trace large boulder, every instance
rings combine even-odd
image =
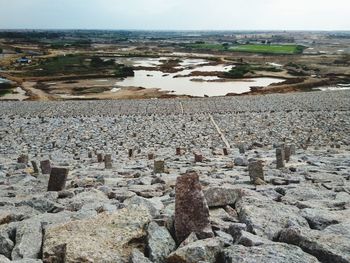
[[[92,219],[74,221],[50,227],[46,230],[43,247],[43,258],[44,262],[55,262],[63,256],[67,262],[118,262],[122,263],[130,261],[129,260],[132,249],[138,246],[143,246],[142,240],[146,235],[145,229],[151,218],[146,209],[139,207],[136,209],[122,209],[112,214],[103,213]]]
[[[21,223],[16,229],[16,233],[15,246],[12,252],[12,259],[15,260],[26,258],[33,259],[38,259],[41,251],[42,241],[42,225],[40,221],[36,220],[28,220]]]
[[[312,229],[322,230],[331,225],[336,224],[347,221],[349,218],[350,214],[348,210],[344,210],[330,211],[326,209],[316,208],[307,208],[302,210],[301,210],[300,214],[307,220],[309,224]]]
[[[246,247],[242,245],[237,245],[231,246],[227,248],[222,252],[221,257],[219,262],[226,263],[255,263],[259,262],[278,263],[318,263],[319,261],[314,257],[304,252],[299,248],[295,246],[281,243],[272,243],[267,244],[263,244],[258,246]]]
[[[192,232],[196,233],[198,237],[202,238],[209,237],[213,237],[214,235],[211,228],[209,217],[209,209],[200,184],[198,174],[194,173],[189,173],[180,176],[177,178],[176,187],[175,216],[175,229],[177,241],[180,243],[188,237]]]
[[[135,248],[135,249],[132,250],[130,259],[130,263],[152,263],[141,251]]]
[[[223,247],[223,243],[219,239],[215,238],[208,238],[210,239],[199,240],[181,247],[169,255],[166,262],[169,263],[197,263],[201,261],[206,261],[204,262],[212,263],[217,262],[218,256],[220,251]]]
[[[348,222],[329,226],[322,231],[316,230],[312,230],[303,228],[291,227],[282,231],[279,238],[280,241],[283,242],[296,245],[300,247],[305,251],[313,255],[318,258],[322,262],[327,263],[331,263],[335,262],[340,263],[346,263],[350,262],[350,221],[346,221]]]
[[[241,195],[241,190],[236,188],[237,189],[230,187],[210,187],[204,190],[203,190],[205,198],[209,207],[214,207],[230,205],[234,205]]]
[[[148,235],[147,239],[148,243],[148,251],[149,257],[153,262],[158,263],[162,263],[167,256],[176,249],[176,244],[166,227],[158,226],[158,224],[154,222],[151,222],[148,227]]]
[[[295,225],[305,227],[309,227],[306,219],[299,215],[299,209],[295,207],[286,205],[268,198],[255,192],[246,190],[241,199],[237,201],[236,208],[241,222],[246,224],[249,231],[255,234],[272,240],[277,237],[280,231],[290,225]]]

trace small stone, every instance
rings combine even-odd
[[[27,164],[29,160],[28,155],[23,154],[19,156],[17,160],[18,164],[19,163]]]
[[[182,148],[178,147],[176,149],[176,155],[180,156],[181,154],[181,149]]]
[[[148,153],[148,160],[153,160],[154,158],[154,153]]]
[[[164,160],[155,160],[154,163],[154,172],[155,174],[160,173],[164,173],[165,169],[164,164]]]
[[[40,162],[40,167],[43,175],[44,174],[50,174],[51,170],[51,165],[50,160],[45,160]]]
[[[35,161],[31,161],[31,162],[33,169],[34,174],[38,174],[39,172],[38,166],[36,162]]]
[[[102,153],[98,153],[97,156],[97,161],[100,163],[104,162],[103,161],[103,154]]]
[[[106,154],[104,159],[105,169],[112,169],[112,159],[111,154]]]
[[[195,153],[194,156],[195,162],[203,162],[203,155],[201,154]]]
[[[251,182],[256,185],[258,181],[257,179],[259,179],[262,181],[264,181],[264,178],[263,165],[261,161],[253,161],[249,163],[248,167],[250,179]]]
[[[285,158],[284,153],[284,149],[280,148],[276,148],[276,168],[279,169],[284,168],[285,166],[284,162]]]

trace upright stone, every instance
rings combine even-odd
[[[239,144],[238,146],[240,155],[241,154],[245,154],[246,148],[245,150],[245,145],[244,144]]]
[[[179,156],[181,155],[181,149],[182,148],[178,147],[176,149],[176,155]]]
[[[285,145],[284,150],[284,158],[287,163],[290,161],[291,152],[291,148],[290,145]]]
[[[131,158],[133,157],[133,149],[129,149],[128,155],[130,159]]]
[[[92,158],[93,157],[93,153],[92,152],[88,152],[88,158]]]
[[[28,155],[23,154],[21,155],[17,158],[17,161],[18,163],[27,164],[29,160]]]
[[[199,181],[199,177],[197,173],[190,173],[181,175],[177,178],[175,192],[176,190],[175,211],[175,232],[178,244],[186,239],[192,232],[196,233],[199,238],[213,237],[213,233],[211,227],[209,217],[209,209]]]
[[[106,154],[104,158],[105,168],[106,169],[112,169],[112,159],[111,154]]]
[[[103,154],[102,153],[98,153],[97,156],[97,160],[99,163],[103,162]]]
[[[36,162],[35,161],[31,161],[32,166],[33,168],[34,174],[38,174],[39,172],[38,166]]]
[[[228,151],[227,148],[223,148],[223,153],[226,157],[228,155]]]
[[[43,175],[44,174],[50,174],[51,172],[51,165],[50,160],[45,160],[40,162],[40,167]]]
[[[290,147],[290,151],[291,155],[295,155],[296,153],[296,148],[295,144],[291,144]]]
[[[264,181],[264,178],[263,165],[261,161],[251,161],[248,166],[248,168],[250,179],[251,182],[256,185],[259,184],[260,184],[261,180]]]
[[[284,153],[284,149],[282,148],[276,148],[276,165],[277,169],[284,168],[285,166],[284,160],[285,158]]]
[[[66,182],[69,170],[66,168],[53,167],[51,170],[48,186],[48,191],[62,191],[65,187]]]
[[[164,173],[164,160],[154,160],[154,172],[155,174],[160,173]]]
[[[153,160],[154,158],[154,153],[148,153],[148,160]]]
[[[203,155],[198,153],[194,153],[194,156],[195,162],[203,162]]]

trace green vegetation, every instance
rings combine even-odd
[[[119,77],[125,77],[134,75],[133,69],[131,67],[127,67],[123,65],[117,65],[114,60],[104,60],[98,57],[91,57],[84,55],[78,55],[73,55],[59,56],[39,61],[38,63],[26,68],[25,76],[47,76],[70,75],[100,74],[114,74]]]
[[[5,83],[0,83],[0,97],[12,92],[13,87],[11,83],[7,82],[3,82]]]
[[[256,65],[246,64],[242,64],[240,65],[235,66],[237,67],[232,67],[230,71],[224,73],[224,77],[229,78],[242,78],[248,73],[255,73],[255,71],[260,71],[279,72],[283,70],[272,66]]]
[[[247,64],[242,64],[244,65],[239,65],[235,67],[232,67],[230,71],[226,72],[225,71],[224,77],[229,78],[240,78],[244,77],[244,75],[250,72],[252,72],[252,70],[251,66]]]
[[[220,51],[243,52],[255,53],[270,54],[301,54],[305,48],[302,46],[293,44],[283,45],[260,44],[239,44],[231,45],[227,43],[221,44],[195,43],[197,44],[192,44],[186,46],[194,49],[211,50]]]

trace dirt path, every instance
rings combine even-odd
[[[25,90],[30,97],[30,100],[34,100],[47,101],[55,99],[50,95],[41,90],[34,88],[35,82],[25,81],[27,82],[23,82],[22,85],[23,90]]]

